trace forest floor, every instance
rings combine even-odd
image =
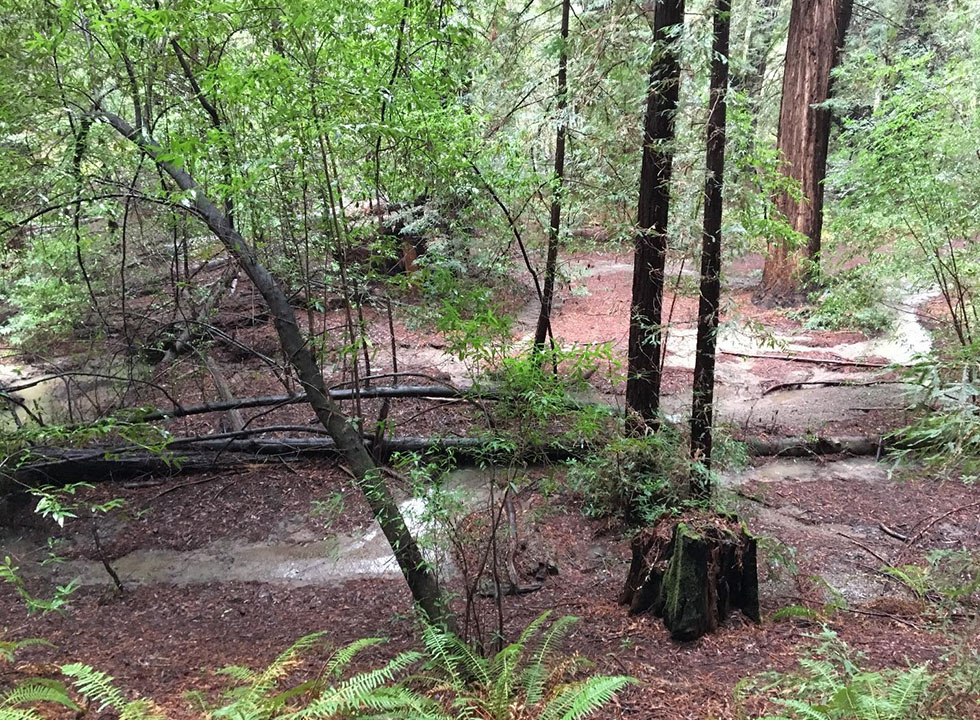
[[[151,696],[177,720],[196,716],[184,693],[199,689],[213,698],[226,680],[214,670],[230,664],[261,666],[300,635],[326,629],[332,647],[368,635],[392,639],[384,654],[414,644],[409,596],[360,497],[343,471],[332,459],[269,459],[198,476],[102,483],[88,492],[90,500],[124,498],[127,510],[99,522],[101,542],[127,589],[114,596],[85,523],[68,521],[64,530],[40,520],[28,505],[13,507],[0,537],[0,552],[25,568],[49,554],[48,537],[58,538],[54,550],[66,560],[27,574],[31,589],[44,596],[52,581],[82,580],[68,613],[29,617],[12,589],[0,587],[0,616],[9,638],[44,637],[55,647],[26,650],[27,672],[43,662],[82,661],[108,671],[128,690]],[[719,501],[744,514],[761,538],[762,625],[733,616],[718,632],[691,643],[672,643],[659,620],[629,616],[617,602],[629,562],[629,536],[613,524],[585,517],[582,497],[565,483],[562,466],[524,468],[517,505],[521,544],[516,566],[525,580],[541,575],[541,568],[554,567],[539,591],[502,600],[506,630],[512,633],[545,610],[581,617],[564,649],[590,658],[602,672],[633,674],[642,684],[623,692],[605,718],[729,718],[737,715],[733,692],[740,677],[767,670],[789,670],[820,626],[811,616],[772,620],[772,613],[789,606],[808,606],[856,650],[867,653],[867,667],[897,667],[927,661],[937,670],[952,662],[946,653],[971,621],[941,616],[938,607],[879,571],[883,565],[923,564],[930,550],[980,549],[980,512],[976,487],[870,459],[829,457],[808,459],[758,459],[746,468],[725,473]],[[758,309],[750,299],[760,260],[747,257],[731,271],[718,381],[720,414],[737,436],[874,435],[905,424],[908,397],[892,371],[846,363],[906,363],[930,341],[916,314],[928,297],[896,298],[897,331],[878,339],[851,332],[808,331],[784,312]],[[570,260],[571,286],[554,318],[555,335],[572,343],[610,342],[619,356],[625,353],[631,268],[626,256],[582,254]],[[666,299],[673,312],[665,383],[667,412],[682,417],[690,401],[694,300],[680,295]],[[436,335],[398,324],[399,368],[466,385],[467,371]],[[412,400],[392,406],[395,423],[413,435],[457,432],[474,417],[456,403],[434,411]],[[216,323],[234,329],[238,340],[261,348],[271,342],[267,323],[238,324],[250,301],[224,307]],[[254,358],[222,357],[237,393],[253,395],[274,391],[257,373]],[[486,475],[463,469],[451,479],[469,498],[475,513],[486,507]],[[518,315],[517,335],[528,333],[537,305],[517,290],[504,300]],[[391,365],[383,317],[372,321],[377,368]],[[595,377],[594,397],[620,406],[623,388]],[[268,422],[306,423],[309,419],[300,405],[270,413]],[[200,417],[173,422],[174,433],[213,430]],[[182,403],[210,397],[207,387],[185,384]],[[961,717],[980,717],[977,705],[966,702]],[[491,599],[476,600],[484,616],[495,611]],[[849,385],[800,385],[844,381]]]

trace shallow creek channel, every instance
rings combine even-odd
[[[285,585],[331,586],[358,579],[400,577],[399,570],[379,526],[373,522],[359,530],[334,535],[312,531],[301,515],[284,519],[264,541],[252,542],[227,537],[196,549],[183,551],[143,547],[111,561],[124,585],[189,585],[234,582],[258,582]],[[722,492],[731,492],[752,481],[763,483],[774,481],[805,484],[825,480],[888,482],[888,465],[868,459],[846,459],[830,462],[785,459],[722,475]],[[866,532],[862,527],[813,522],[801,516],[801,509],[790,506],[775,508],[748,502],[745,507],[753,529],[775,538],[803,531],[809,536],[847,548],[841,534],[860,539]],[[82,585],[109,585],[112,581],[99,560],[78,559],[44,565],[23,562],[25,572],[47,580],[63,584],[74,578]],[[827,558],[825,579],[850,599],[859,600],[874,592],[874,581],[848,563]],[[473,468],[454,471],[446,484],[468,507],[475,509],[488,504],[490,474]],[[440,529],[426,518],[426,500],[419,497],[403,501],[400,506],[412,531],[437,542]],[[47,549],[38,540],[15,536],[0,534],[1,552],[24,560],[43,557]],[[445,557],[431,558],[451,574],[452,565]],[[624,545],[621,562],[628,563],[628,551]]]

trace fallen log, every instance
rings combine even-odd
[[[332,438],[318,436],[323,430],[316,426],[264,426],[240,432],[173,438],[162,456],[134,446],[93,447],[84,449],[32,448],[30,462],[15,469],[0,472],[0,495],[14,486],[53,484],[82,481],[124,480],[153,475],[166,476],[223,469],[252,460],[257,456],[278,456],[292,458],[333,455],[338,451]],[[750,438],[745,441],[749,455],[755,456],[802,457],[829,455],[876,456],[901,445],[877,436],[830,438],[799,437],[791,438]],[[511,461],[497,439],[482,437],[407,437],[388,438],[375,447],[373,436],[364,438],[365,446],[387,459],[397,452],[452,453],[460,460]],[[594,453],[601,449],[598,445],[533,444],[520,449],[524,462],[561,461]],[[300,431],[314,435],[264,438],[247,436],[253,434]]]
[[[126,481],[149,476],[171,476],[226,469],[255,460],[256,456],[292,458],[338,455],[338,448],[331,437],[246,438],[201,436],[174,439],[162,455],[134,447],[101,447],[81,449],[32,448],[30,462],[12,470],[0,470],[0,495],[28,487],[66,484],[76,482]],[[509,461],[513,458],[485,438],[446,438],[402,437],[384,440],[377,449],[378,456],[385,459],[398,452],[452,453],[461,460]],[[586,454],[594,449],[539,445],[529,447],[521,454],[526,462],[561,461]],[[375,450],[372,438],[364,437],[364,445],[371,450]]]
[[[909,385],[908,381],[894,380],[882,380],[863,382],[858,382],[842,380],[821,380],[819,381],[804,381],[780,383],[772,386],[763,391],[762,395],[764,396],[777,392],[792,390],[802,390],[808,387],[865,387],[890,384],[905,385]]]
[[[780,355],[747,353],[728,351],[718,351],[719,355],[752,359],[774,360],[792,362],[850,367],[873,368],[880,369],[905,367],[899,364],[857,361],[842,359],[828,359],[816,358],[798,355]]]
[[[843,454],[855,456],[879,456],[889,447],[897,447],[894,441],[889,442],[882,436],[865,436],[819,437],[806,436],[802,437],[774,438],[749,438],[745,440],[748,454],[754,456],[797,457],[820,456]]]
[[[144,451],[137,451],[121,454],[114,453],[107,449],[93,450],[81,450],[46,449],[32,452],[34,461],[11,471],[0,471],[0,495],[30,487],[49,485],[59,486],[77,482],[126,481],[148,477],[163,477],[225,470],[239,465],[248,459],[243,457],[227,456],[212,452],[198,452],[183,454],[178,457],[166,456]]]

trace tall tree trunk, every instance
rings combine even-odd
[[[713,16],[713,45],[709,101],[710,109],[707,129],[705,197],[700,278],[700,291],[691,426],[691,458],[706,471],[710,469],[712,445],[713,397],[720,292],[721,238],[726,130],[726,96],[728,88],[728,66],[731,0],[716,0]],[[692,476],[692,495],[706,497],[711,493],[709,473],[696,470]]]
[[[789,226],[805,240],[805,245],[788,238],[771,242],[758,298],[775,303],[791,303],[800,300],[811,278],[812,263],[819,262],[823,208],[823,190],[832,114],[825,107],[814,107],[825,102],[830,94],[832,70],[838,63],[852,12],[853,0],[793,0],[787,45],[777,144],[784,164],[783,171],[801,185],[802,197],[798,200],[788,193],[781,194],[776,200],[777,209],[786,216]]]
[[[102,110],[100,115],[115,129],[145,152],[192,200],[195,212],[228,250],[259,291],[269,308],[284,354],[292,365],[315,414],[349,464],[357,485],[365,497],[391,548],[415,600],[430,622],[444,624],[452,629],[454,623],[435,576],[429,568],[380,472],[364,444],[355,424],[341,412],[330,398],[319,366],[309,345],[301,333],[292,306],[272,275],[257,259],[252,249],[229,221],[226,215],[213,203],[185,170],[161,158],[161,147],[145,133],[133,128],[124,119]]]
[[[638,210],[638,232],[635,243],[626,394],[627,411],[627,430],[635,434],[657,425],[662,373],[661,357],[662,341],[661,325],[668,224],[671,171],[673,154],[674,121],[678,100],[680,77],[678,27],[684,23],[684,0],[662,0],[656,4],[654,15],[654,39],[656,50],[651,69],[645,121]]]
[[[566,134],[567,78],[569,21],[571,0],[563,0],[562,5],[561,30],[561,44],[557,82],[557,108],[558,122],[556,132],[554,171],[554,184],[550,215],[550,221],[544,284],[534,343],[535,352],[539,353],[543,350],[550,328],[550,322],[553,303],[563,196]]]

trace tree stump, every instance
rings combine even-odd
[[[686,518],[677,522],[665,521],[639,532],[632,542],[632,561],[620,601],[629,606],[629,614],[636,615],[649,612],[662,618],[673,639],[685,641],[695,639],[715,630],[728,614],[736,609],[755,622],[760,622],[757,567],[757,541],[737,518],[728,516]]]

